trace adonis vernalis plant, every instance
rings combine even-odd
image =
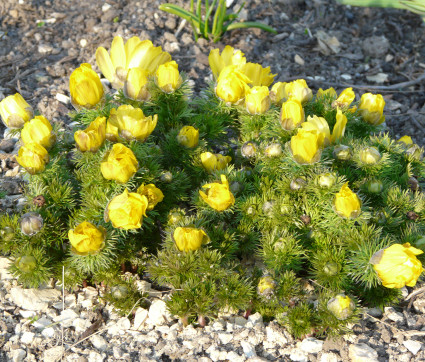
[[[366,93],[359,98],[350,87],[339,94],[332,88],[313,93],[305,80],[273,84],[275,75],[259,64],[247,62],[243,53],[228,46],[210,51],[209,59],[214,82],[195,99],[186,77],[169,54],[149,41],[134,37],[125,42],[116,36],[109,52],[103,48],[96,50],[98,66],[116,90],[112,93],[104,91],[99,77],[89,64],[83,64],[73,72],[70,93],[77,112],[71,115],[76,125],[73,130],[59,129],[42,116],[33,117],[31,106],[19,95],[9,96],[0,102],[0,113],[5,126],[21,129],[22,144],[17,159],[28,182],[24,191],[28,201],[23,214],[0,215],[0,251],[12,260],[11,271],[24,286],[36,287],[53,277],[61,281],[63,268],[67,288],[80,283],[103,284],[107,287],[106,300],[127,311],[142,298],[134,285],[137,275],[147,277],[170,290],[168,310],[185,324],[198,323],[202,326],[226,311],[241,312],[259,311],[268,319],[274,318],[298,337],[306,335],[335,335],[346,332],[365,307],[390,305],[398,301],[403,287],[414,287],[423,274],[425,239],[425,198],[422,192],[425,170],[421,148],[408,136],[393,141],[385,129],[384,100],[381,95]]]

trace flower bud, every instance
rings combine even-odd
[[[195,251],[201,248],[202,244],[205,244],[209,242],[209,238],[207,234],[206,234],[204,230],[191,227],[177,227],[173,234],[173,238],[177,246],[178,250],[185,252],[190,251]]]
[[[6,226],[0,232],[1,239],[5,241],[6,242],[13,240],[15,236],[14,230],[10,227]]]
[[[174,225],[183,220],[185,214],[184,210],[178,209],[176,210],[171,210],[169,214],[168,215],[168,224],[170,225]]]
[[[299,177],[294,179],[293,179],[290,184],[290,189],[294,191],[297,191],[304,188],[307,184],[307,181],[304,179]]]
[[[409,176],[408,182],[409,186],[412,191],[418,191],[420,186],[418,181],[415,177],[411,176],[410,178]]]
[[[174,61],[169,61],[159,66],[156,72],[156,81],[158,86],[163,92],[167,93],[171,93],[175,91],[182,83],[182,79],[180,76],[178,69],[178,64]]]
[[[74,141],[75,139],[77,149],[82,152],[97,152],[102,145],[105,141],[106,137],[106,117],[98,117],[93,121],[92,121],[88,127],[84,130],[77,130],[74,134]]]
[[[352,299],[347,296],[343,294],[338,294],[337,296],[329,300],[327,304],[327,309],[339,320],[344,320],[350,317],[353,313],[355,309],[355,304]]]
[[[421,148],[416,144],[412,144],[407,147],[406,154],[412,157],[416,160],[419,161],[422,159],[423,155],[423,149]]]
[[[160,179],[161,181],[167,183],[171,183],[173,180],[173,176],[171,172],[170,171],[166,171],[161,174]]]
[[[11,95],[3,99],[0,103],[0,115],[3,122],[5,126],[14,129],[18,129],[24,126],[24,124],[30,120],[33,116],[33,109],[24,99],[19,93],[14,94],[16,95]]]
[[[127,148],[122,144],[118,143],[113,145],[112,149],[106,153],[101,163],[101,172],[104,178],[110,180],[114,180],[120,183],[125,183],[136,173],[138,165],[137,159],[131,149]]]
[[[217,211],[223,211],[234,205],[235,199],[229,188],[229,184],[227,179],[225,175],[221,175],[221,183],[217,182],[212,183],[201,186],[206,192],[199,191],[201,198],[211,207]]]
[[[36,116],[28,122],[25,123],[23,128],[21,131],[21,138],[24,144],[32,143],[36,143],[49,150],[56,140],[56,136],[52,134],[52,127],[49,121],[45,117],[41,116]]]
[[[335,107],[348,108],[355,98],[355,94],[351,87],[343,90],[336,100],[332,103],[332,107],[337,108]]]
[[[366,184],[367,190],[368,192],[376,194],[381,193],[383,190],[383,185],[382,181],[378,180],[369,180]]]
[[[230,190],[232,194],[236,195],[244,189],[243,185],[239,182],[237,181],[233,181],[230,186]]]
[[[361,149],[359,154],[361,162],[362,162],[367,165],[374,165],[378,163],[382,157],[378,150],[374,147],[368,147],[363,149]]]
[[[32,212],[30,212],[23,215],[20,220],[20,224],[21,232],[26,235],[28,236],[32,236],[36,234],[42,229],[43,225],[43,220],[40,214]]]
[[[231,160],[231,156],[224,156],[220,154],[213,154],[210,152],[205,152],[200,155],[202,164],[205,169],[206,170],[211,173],[217,170],[221,170],[225,169],[228,164]]]
[[[273,212],[273,209],[276,203],[274,200],[272,200],[264,202],[262,209],[263,213],[268,216],[271,216]]]
[[[245,97],[245,105],[248,112],[253,115],[258,114],[263,114],[267,112],[270,107],[270,100],[268,87],[264,86],[255,86],[248,91]]]
[[[229,65],[224,68],[221,72],[218,78],[217,85],[215,90],[217,96],[225,102],[230,103],[236,103],[245,97],[246,92],[250,90],[248,85],[251,81],[248,77],[239,71],[235,65]]]
[[[364,120],[368,123],[376,126],[381,124],[385,121],[385,117],[383,113],[385,102],[381,94],[366,93],[362,95],[359,106],[359,111]]]
[[[265,148],[264,152],[266,156],[271,158],[273,157],[277,157],[281,155],[282,155],[282,147],[280,143],[272,143]]]
[[[149,99],[150,95],[148,89],[148,71],[142,68],[136,67],[137,68],[132,68],[128,71],[126,79],[123,90],[125,96],[131,99],[138,101],[145,101]]]
[[[270,297],[274,294],[274,290],[276,287],[276,283],[271,276],[264,276],[259,279],[259,281],[257,289],[258,294],[265,297]]]
[[[38,207],[43,207],[45,205],[46,201],[44,196],[43,195],[39,195],[34,198],[33,199],[33,204]]]
[[[311,90],[304,79],[299,79],[285,84],[284,93],[284,99],[295,99],[304,104],[312,99],[313,95]]]
[[[360,214],[361,210],[361,203],[359,197],[353,192],[351,190],[348,186],[348,182],[342,186],[340,191],[336,195],[334,201],[334,208],[338,215],[347,218],[356,218]]]
[[[406,135],[403,136],[396,142],[404,144],[406,146],[412,145],[413,143],[413,141],[411,137]]]
[[[113,298],[118,299],[118,300],[127,298],[129,291],[128,287],[124,285],[116,285],[118,286],[113,286],[111,289],[111,294]]]
[[[81,108],[92,108],[98,104],[102,100],[104,92],[102,84],[98,75],[92,69],[91,65],[87,63],[84,63],[78,68],[73,71],[70,77],[70,84],[71,104],[78,110]]]
[[[328,188],[334,185],[336,181],[336,177],[335,174],[331,173],[325,173],[321,175],[320,175],[318,179],[318,183],[320,187],[327,188]]]
[[[327,98],[334,99],[336,98],[337,94],[334,88],[333,87],[327,88],[329,89],[324,90],[321,88],[317,91],[316,98],[319,99],[327,97]]]
[[[199,130],[198,130],[191,126],[185,126],[183,127],[182,127],[177,136],[177,140],[179,144],[185,147],[190,148],[194,148],[198,146],[199,140]]]
[[[257,151],[257,147],[256,143],[252,142],[253,141],[248,141],[243,144],[241,148],[241,153],[243,157],[248,158],[252,158],[256,155]]]
[[[283,129],[288,130],[288,131],[293,130],[299,126],[305,119],[305,114],[301,102],[296,99],[290,99],[283,103],[281,108],[280,119],[280,123]]]
[[[334,158],[341,161],[347,161],[351,159],[353,155],[352,149],[348,146],[344,145],[337,145],[339,146],[334,147],[333,154]]]
[[[26,169],[27,172],[33,175],[44,171],[45,167],[49,160],[49,156],[47,150],[42,146],[36,143],[30,143],[20,147],[16,159],[19,164]]]
[[[148,200],[148,204],[147,211],[153,210],[154,207],[165,198],[162,192],[162,191],[153,184],[143,185],[143,184],[136,190],[138,194],[146,196]]]
[[[276,82],[272,87],[270,93],[270,98],[273,103],[277,105],[281,105],[285,95],[284,93],[286,82]]]
[[[338,274],[340,270],[340,268],[339,264],[333,261],[330,261],[326,263],[323,268],[324,273],[329,276],[334,276]]]
[[[27,256],[22,256],[16,259],[15,264],[17,268],[21,271],[25,273],[29,273],[35,270],[37,266],[37,264],[36,260],[33,256],[25,255]]]
[[[320,160],[322,150],[321,146],[323,142],[323,137],[315,130],[307,131],[309,130],[299,129],[296,135],[292,136],[290,142],[290,149],[293,157],[296,162],[300,164],[312,164]]]

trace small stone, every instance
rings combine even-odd
[[[218,337],[223,345],[227,344],[233,339],[233,335],[229,333],[220,333],[219,332]]]
[[[43,362],[55,362],[61,359],[65,350],[64,349],[62,346],[55,346],[55,347],[45,350],[43,354]]]
[[[106,3],[102,5],[102,12],[107,12],[112,6],[110,4]]]
[[[32,323],[33,326],[38,329],[42,329],[47,327],[48,326],[52,324],[52,320],[43,316]]]
[[[420,341],[412,340],[405,340],[407,341],[403,341],[403,345],[414,355],[416,355],[422,347],[422,343],[418,342]]]
[[[11,289],[10,293],[12,302],[14,303],[23,309],[36,311],[40,311],[47,310],[49,303],[57,300],[61,295],[60,291],[53,289],[25,289],[18,287],[16,287]]]
[[[32,311],[20,310],[19,313],[23,318],[28,319],[33,317],[36,316],[36,312]]]
[[[26,356],[26,351],[22,349],[17,349],[12,351],[12,361],[15,362],[19,362],[23,361]]]
[[[264,325],[263,322],[263,318],[261,314],[257,312],[256,313],[251,315],[248,317],[248,321],[252,323],[255,327],[257,325],[262,327]]]
[[[174,18],[170,17],[166,20],[165,24],[165,28],[166,27],[171,30],[174,30],[176,27],[176,20]]]
[[[249,358],[255,357],[257,356],[255,348],[255,346],[248,342],[244,340],[241,341],[241,346],[246,357]]]
[[[383,310],[385,310],[385,314],[387,318],[394,322],[402,323],[404,322],[404,318],[403,314],[398,312],[392,307],[387,307]]]
[[[349,353],[350,361],[353,362],[378,362],[378,353],[372,348],[366,344],[364,343],[356,343],[358,344],[353,344],[349,346]]]
[[[373,36],[368,38],[364,39],[362,46],[364,52],[366,56],[368,56],[376,58],[383,57],[388,52],[390,44],[389,43],[388,39],[384,36]]]
[[[377,318],[381,318],[383,314],[382,310],[379,308],[375,307],[367,310],[367,314],[371,315],[373,317]]]
[[[59,93],[57,93],[55,97],[56,99],[57,100],[62,103],[67,105],[70,104],[70,97],[66,95]]]
[[[31,332],[24,332],[21,337],[20,339],[22,343],[27,344],[31,344],[33,342],[35,334]]]
[[[76,333],[80,334],[85,332],[92,324],[88,319],[77,318],[73,320],[72,325],[75,329]]]
[[[413,306],[416,312],[418,313],[425,314],[425,299],[421,298],[418,298],[413,301]],[[1,267],[0,270],[1,272]]]
[[[108,348],[108,344],[104,338],[97,334],[94,335],[90,337],[90,341],[95,348],[103,352],[104,350],[105,352]]]
[[[60,315],[54,318],[54,321],[60,323],[63,327],[67,328],[72,326],[73,325],[73,321],[79,317],[79,316],[74,310],[70,309],[66,309],[62,311]]]
[[[309,337],[304,339],[301,343],[300,349],[305,352],[310,353],[317,353],[321,351],[323,347],[324,342],[312,337]]]
[[[52,338],[54,337],[56,332],[54,328],[52,327],[48,327],[44,329],[41,332],[42,335],[47,338]]]
[[[8,269],[11,264],[11,261],[8,259],[4,257],[0,257],[0,280],[9,280],[14,279],[12,274],[9,273]]]
[[[351,75],[347,74],[343,74],[342,73],[341,78],[345,80],[350,80],[352,79]]]
[[[102,356],[102,355],[94,351],[90,351],[88,358],[88,362],[103,362],[105,360]]]
[[[0,145],[0,150],[5,152],[8,153],[12,152],[16,143],[16,139],[12,138],[13,139],[5,139],[1,140]]]
[[[86,47],[88,43],[86,39],[82,38],[79,43],[82,48],[85,48]]]
[[[248,320],[241,316],[236,316],[235,319],[235,325],[238,326],[243,327],[247,324]]]
[[[53,47],[47,44],[40,44],[38,47],[38,52],[41,54],[45,54],[50,53],[54,50]]]
[[[164,50],[167,52],[172,53],[178,53],[180,51],[180,47],[178,43],[179,42],[166,42],[164,46]]]
[[[294,348],[289,357],[291,361],[304,362],[308,362],[308,356],[302,351]]]
[[[306,63],[305,62],[304,60],[300,55],[296,54],[294,58],[295,63],[296,63],[302,66]]]
[[[320,362],[338,362],[338,356],[336,354],[332,353],[324,353],[321,355]]]
[[[149,309],[148,316],[149,314],[149,323],[153,325],[161,325],[167,323],[169,319],[171,321],[172,317],[168,311],[165,302],[161,300],[157,299],[152,302],[152,303]]]
[[[374,75],[367,75],[366,78],[368,81],[376,83],[383,83],[388,81],[388,74],[382,73],[378,73]]]
[[[270,326],[267,326],[266,328],[267,340],[269,342],[277,344],[281,346],[283,346],[288,343],[288,340],[281,330],[279,330],[275,329]]]

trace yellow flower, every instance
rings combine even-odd
[[[245,76],[251,80],[252,86],[269,86],[273,81],[276,74],[270,74],[270,67],[264,68],[259,64],[255,63],[247,63],[239,68],[239,69]]]
[[[351,298],[342,294],[338,294],[337,296],[329,300],[327,304],[327,308],[336,318],[340,320],[344,320],[350,317],[355,309],[355,305]]]
[[[359,111],[361,115],[366,122],[376,126],[381,124],[385,121],[385,117],[383,113],[385,102],[381,94],[377,94],[375,95],[371,93],[366,93],[362,95],[359,106]]]
[[[311,90],[304,79],[299,79],[288,83],[284,83],[285,85],[283,91],[282,99],[286,100],[291,99],[296,99],[304,105],[306,103],[311,100],[313,95]]]
[[[82,255],[93,254],[99,251],[103,247],[106,235],[106,230],[101,226],[97,227],[90,222],[84,221],[78,225],[73,229],[69,230],[68,237],[72,246],[72,251],[78,254]]]
[[[92,121],[88,127],[84,130],[77,130],[74,134],[74,139],[76,143],[77,147],[81,152],[85,152],[89,151],[92,152],[96,152],[103,144],[105,140],[106,128],[106,117],[98,117],[93,121]]]
[[[286,82],[276,82],[272,87],[270,92],[270,96],[271,100],[274,104],[279,105],[282,103],[284,96],[284,94]]]
[[[276,283],[271,276],[264,276],[259,279],[258,287],[257,285],[257,293],[263,296],[269,296],[273,294],[274,290],[276,287]]]
[[[173,238],[175,242],[178,249],[185,252],[190,251],[195,251],[201,248],[202,244],[208,243],[209,239],[208,235],[201,229],[190,227],[177,227],[173,234]]]
[[[16,95],[11,95],[3,99],[0,103],[0,115],[5,126],[11,128],[20,128],[33,117],[33,109],[24,99],[19,93],[14,94]]]
[[[413,143],[413,141],[411,137],[406,135],[404,136],[403,136],[396,142],[400,142],[403,143],[407,146],[412,145]]]
[[[156,205],[164,199],[164,195],[163,195],[162,191],[153,184],[143,185],[143,184],[136,190],[138,194],[146,196],[146,197],[148,201],[148,205],[147,210],[149,211],[153,209]]]
[[[148,88],[148,71],[137,67],[129,69],[126,79],[124,83],[124,87],[123,91],[125,96],[134,100],[139,101],[145,101],[149,99],[150,95]]]
[[[290,146],[291,151],[294,159],[297,163],[304,164],[311,164],[316,162],[320,159],[321,153],[321,145],[323,142],[323,136],[321,135],[315,130],[308,131],[304,129],[299,129],[296,135],[291,137]]]
[[[127,78],[128,72],[131,68],[140,68],[146,70],[150,76],[154,74],[158,66],[171,60],[170,54],[162,51],[162,47],[154,47],[150,40],[141,41],[137,36],[130,38],[125,44],[121,36],[115,36],[111,44],[110,55],[104,47],[99,47],[96,51],[96,61],[98,66],[103,74],[111,83],[115,89],[122,89]]]
[[[247,111],[251,114],[264,114],[270,107],[270,100],[268,87],[264,86],[255,86],[249,90],[246,94],[245,99],[245,104]]]
[[[355,94],[351,87],[343,90],[336,100],[332,103],[332,106],[335,107],[348,108],[354,100],[355,98]]]
[[[380,161],[382,157],[378,150],[374,147],[369,147],[362,149],[359,153],[360,159],[364,164],[369,165],[373,165]]]
[[[108,122],[109,128],[107,128],[107,133],[110,132],[117,133],[119,138],[126,140],[132,140],[145,141],[155,128],[157,124],[157,115],[146,117],[141,108],[135,108],[130,105],[121,105],[118,109],[112,108]]]
[[[305,114],[301,102],[296,99],[290,99],[283,103],[281,109],[280,118],[280,122],[283,129],[288,130],[293,130],[301,124],[305,119]]]
[[[229,184],[225,175],[221,175],[221,183],[216,182],[208,184],[201,187],[205,189],[206,193],[200,190],[199,193],[202,198],[209,206],[218,211],[222,211],[227,209],[234,204],[235,200],[234,197],[229,188]]]
[[[246,59],[243,54],[240,50],[235,50],[232,46],[227,45],[224,49],[220,56],[220,51],[218,48],[211,50],[208,58],[210,67],[213,73],[215,79],[217,79],[223,69],[227,66],[231,65],[235,65],[240,67],[246,63]]]
[[[86,108],[92,108],[100,102],[104,94],[103,86],[98,75],[92,69],[91,65],[87,63],[84,63],[78,68],[73,71],[70,77],[70,85],[71,103],[78,111],[81,107]]]
[[[27,173],[34,174],[44,171],[45,167],[49,160],[49,156],[47,150],[42,146],[36,143],[28,143],[21,147],[18,152],[16,159],[19,164],[26,169]]]
[[[332,134],[330,140],[332,144],[339,142],[344,135],[347,122],[347,118],[338,107],[337,109],[336,118],[336,122],[334,126]]]
[[[316,95],[316,99],[317,97],[318,99],[327,97],[333,99],[334,97],[335,99],[337,95],[335,90],[333,87],[327,88],[329,89],[324,90],[321,88],[320,87]]]
[[[336,195],[334,201],[334,206],[335,210],[338,214],[338,215],[342,216],[346,218],[356,218],[360,214],[361,210],[361,203],[359,198],[356,193],[352,192],[348,186],[348,182],[342,186],[340,190]]]
[[[120,183],[125,183],[135,174],[137,170],[138,164],[137,160],[134,154],[130,149],[119,143],[113,145],[112,149],[106,153],[102,162],[101,163],[101,172],[104,178],[110,180],[114,180]]]
[[[329,126],[325,118],[316,116],[316,115],[311,116],[308,116],[307,120],[308,121],[301,124],[302,128],[306,130],[307,131],[311,131],[316,130],[318,134],[319,136],[320,134],[320,147],[329,145],[330,141],[330,133]]]
[[[231,65],[224,68],[221,72],[217,82],[216,91],[217,96],[225,102],[232,103],[236,103],[240,100],[245,97],[246,92],[250,89],[248,85],[251,82],[249,78],[241,72],[234,66]]]
[[[185,147],[190,148],[196,148],[199,142],[199,132],[198,130],[191,126],[185,126],[183,127],[182,127],[177,136],[177,140],[179,144]]]
[[[55,143],[56,137],[52,132],[52,127],[49,121],[43,116],[35,116],[33,119],[25,123],[23,128],[21,131],[21,137],[24,144],[33,143],[31,142],[37,143],[44,147],[44,148],[48,149]]]
[[[422,250],[413,247],[408,243],[404,244],[394,244],[389,247],[380,250],[372,256],[370,261],[378,275],[384,287],[391,288],[401,288],[405,286],[414,287],[419,277],[424,270],[421,263],[416,256],[422,254]]]
[[[180,76],[178,69],[178,64],[174,61],[170,61],[159,66],[156,72],[156,81],[159,88],[166,93],[171,93],[175,91],[182,83],[182,79]]]
[[[205,152],[200,155],[202,164],[205,169],[210,173],[216,170],[220,170],[224,169],[231,160],[231,156],[224,156],[220,154],[214,154],[210,152]]]
[[[127,230],[140,228],[143,220],[143,216],[146,216],[146,211],[148,207],[148,201],[147,197],[138,193],[129,193],[126,188],[123,193],[114,197],[109,203],[105,211],[105,222],[111,221],[113,227]]]

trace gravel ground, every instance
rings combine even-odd
[[[358,96],[367,91],[384,94],[387,104],[386,109],[388,130],[396,138],[408,133],[420,145],[425,145],[425,80],[425,27],[418,16],[403,11],[344,7],[329,0],[247,0],[247,10],[241,13],[242,19],[263,21],[276,28],[278,35],[273,35],[256,30],[234,31],[217,44],[202,40],[194,44],[190,29],[179,20],[156,9],[164,1],[96,0],[84,2],[77,0],[2,0],[0,4],[0,98],[19,91],[31,105],[51,121],[69,124],[69,75],[82,62],[95,63],[94,53],[98,45],[108,48],[115,34],[127,38],[136,35],[143,39],[149,39],[169,52],[194,82],[195,93],[204,87],[209,78],[208,54],[211,49],[229,44],[244,51],[249,60],[271,67],[273,73],[279,73],[275,80],[284,81],[304,77],[313,90],[333,86],[338,90],[353,85]],[[284,361],[425,361],[424,343],[425,329],[425,288],[405,289],[405,301],[395,308],[387,308],[384,312],[374,309],[366,311],[362,322],[352,327],[353,334],[336,340],[318,340],[312,337],[294,341],[288,333],[274,322],[264,323],[256,313],[247,319],[236,315],[225,315],[204,328],[184,327],[164,310],[164,300],[167,296],[152,290],[147,282],[140,280],[140,288],[150,292],[151,307],[147,310],[138,307],[128,318],[118,315],[101,301],[101,289],[84,288],[65,295],[65,305],[63,309],[61,290],[55,288],[24,291],[7,272],[7,259],[0,257],[0,361],[52,361],[62,358],[67,361],[170,361],[246,361],[278,360]],[[19,144],[0,124],[0,212],[19,210],[25,201],[22,197],[22,180],[15,158]],[[233,8],[238,1],[228,1]]]

